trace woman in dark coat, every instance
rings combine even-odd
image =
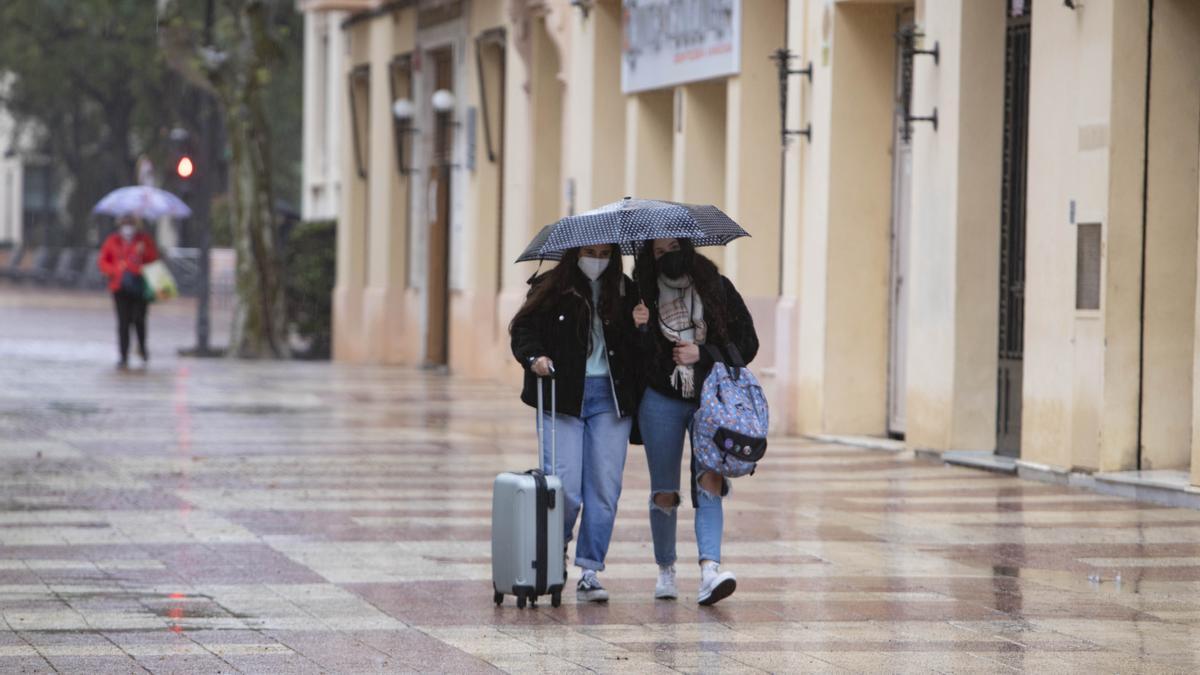
[[[638,304],[633,313],[634,323],[642,330],[640,371],[648,384],[641,399],[638,420],[651,475],[650,524],[659,573],[654,597],[666,599],[678,597],[675,578],[677,509],[680,502],[681,463],[685,431],[690,433],[702,385],[713,365],[712,355],[699,345],[735,346],[747,365],[757,353],[758,341],[751,314],[732,283],[686,239],[658,239],[647,243],[637,259],[635,274],[643,304]],[[719,570],[723,524],[722,498],[728,493],[728,480],[710,471],[692,477],[692,492],[701,576],[698,602],[709,606],[731,594],[737,586],[733,572]]]
[[[631,280],[623,274],[619,248],[605,244],[567,251],[554,269],[534,280],[528,298],[510,324],[512,353],[525,369],[522,401],[536,406],[538,385],[549,400],[550,388],[547,379],[554,376],[557,383],[557,445],[555,473],[562,481],[566,505],[564,513],[565,542],[569,542],[581,509],[582,513],[575,563],[584,570],[576,589],[579,601],[604,602],[609,597],[596,575],[603,570],[615,519],[635,403],[632,311],[635,294]],[[542,442],[547,454],[542,458],[543,468],[549,473],[550,422],[548,413]]]

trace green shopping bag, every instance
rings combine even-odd
[[[145,293],[147,301],[166,300],[179,296],[178,289],[173,276],[163,261],[159,260],[143,266],[142,275],[145,280]]]

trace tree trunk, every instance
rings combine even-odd
[[[280,238],[275,225],[270,178],[268,134],[257,91],[240,92],[241,100],[231,103],[226,119],[232,151],[231,166],[231,201],[234,212],[234,243],[237,255],[236,286],[239,300],[230,337],[230,355],[246,358],[285,358],[289,356]]]
[[[160,34],[172,67],[217,96],[231,148],[230,183],[234,244],[237,255],[236,286],[238,301],[233,320],[228,355],[240,358],[286,358],[290,356],[281,240],[275,221],[271,178],[269,122],[266,118],[263,98],[272,63],[280,54],[261,0],[228,1],[224,6],[236,13],[232,22],[218,22],[216,44],[199,45],[182,12],[183,0],[159,0]]]
[[[269,127],[263,103],[265,58],[258,46],[269,43],[268,28],[261,16],[244,13],[239,19],[242,25],[240,53],[249,58],[224,85],[218,88],[223,104],[231,149],[231,202],[235,216],[233,220],[234,245],[237,255],[236,285],[239,302],[234,315],[229,354],[241,358],[286,358],[290,356],[281,240],[276,224],[271,179]]]

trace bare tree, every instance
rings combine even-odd
[[[291,10],[288,0],[208,0],[203,16],[194,14],[198,4],[191,0],[158,0],[160,42],[171,66],[191,82],[211,92],[220,107],[230,145],[230,198],[237,263],[236,280],[238,301],[231,332],[229,354],[244,358],[285,358],[289,356],[282,245],[275,218],[271,176],[270,123],[266,116],[265,94],[273,67],[284,54],[270,13],[276,9]]]

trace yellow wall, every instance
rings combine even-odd
[[[672,196],[673,166],[673,148],[674,96],[672,90],[658,90],[632,95],[626,98],[626,149],[625,194],[641,198],[661,198]]]
[[[574,211],[578,213],[619,199],[625,195],[626,103],[620,92],[621,39],[620,4],[613,0],[596,4],[586,18],[577,10],[569,15],[571,54],[568,77],[564,145],[568,166],[567,177],[574,181]]]

